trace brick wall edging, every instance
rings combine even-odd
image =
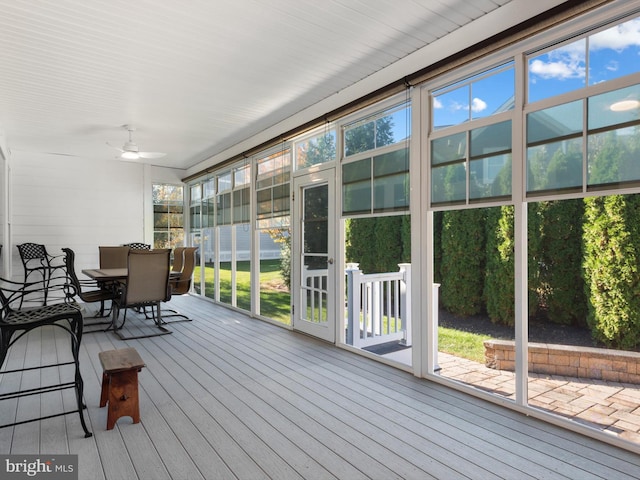
[[[536,343],[529,343],[528,360],[530,373],[539,373],[551,375],[559,375],[636,384],[640,384],[640,353],[600,348]],[[492,339],[484,341],[485,351],[485,365],[489,368],[502,370],[515,371],[515,342],[510,340],[500,340]]]

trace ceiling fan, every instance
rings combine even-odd
[[[111,146],[121,152],[119,158],[126,160],[151,159],[154,159],[164,157],[167,153],[157,152],[150,152],[140,151],[137,144],[132,140],[132,133],[136,129],[131,125],[126,124],[122,126],[128,131],[128,141],[124,144],[122,148],[115,147],[109,144]]]

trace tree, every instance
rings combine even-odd
[[[487,312],[491,320],[495,323],[501,323],[511,326],[515,325],[515,318],[514,249],[514,210],[512,206],[503,206],[489,209],[487,214],[486,273],[484,290],[485,294]]]
[[[636,195],[626,196],[618,195],[586,199],[584,234],[584,272],[589,311],[587,320],[595,339],[613,347],[624,348],[633,348],[640,345],[640,277],[638,270],[640,259],[640,197]]]
[[[587,303],[584,291],[584,283],[582,273],[582,239],[584,204],[583,199],[571,199],[539,203],[541,226],[539,233],[541,248],[540,270],[541,278],[541,303],[545,306],[549,321],[554,323],[567,324],[586,327]]]
[[[485,222],[485,209],[468,209],[466,210],[448,211],[443,214],[441,245],[443,262],[441,266],[441,280],[440,299],[444,307],[451,312],[460,315],[472,315],[480,313],[483,308],[483,290],[486,255],[484,226]]]
[[[375,271],[376,265],[376,256],[375,252],[376,240],[375,236],[376,222],[377,218],[351,218],[346,220],[346,244],[345,249],[346,261],[349,263],[358,263],[361,270],[365,272],[371,272]]]
[[[314,138],[303,144],[307,149],[299,149],[296,153],[297,161],[298,165],[310,166],[326,162],[336,158],[336,152],[335,135],[332,131]]]

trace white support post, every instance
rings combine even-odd
[[[381,335],[381,328],[383,311],[382,306],[382,297],[381,288],[382,282],[371,282],[371,299],[372,307],[370,311],[371,317],[370,333],[373,338]]]
[[[360,338],[360,288],[360,278],[362,273],[359,269],[359,263],[349,263],[346,270],[347,278],[347,332],[346,343],[358,347]]]
[[[439,313],[439,290],[440,284],[434,283],[432,286],[432,323],[433,329],[431,333],[433,340],[431,344],[433,345],[432,351],[433,357],[433,372],[435,373],[441,371],[438,362],[438,335]]]
[[[405,332],[404,341],[406,345],[412,345],[412,337],[411,330],[412,332],[411,313],[411,263],[403,263],[398,265],[401,273],[403,273],[403,279],[400,283],[400,309],[402,321],[402,327]]]

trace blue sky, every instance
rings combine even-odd
[[[532,102],[640,71],[640,18],[636,18],[588,37],[536,56],[529,57],[529,101]],[[506,70],[490,76],[473,79],[456,89],[434,97],[434,123],[436,127],[458,124],[473,118],[485,117],[499,110],[513,98],[514,84],[513,70]]]

